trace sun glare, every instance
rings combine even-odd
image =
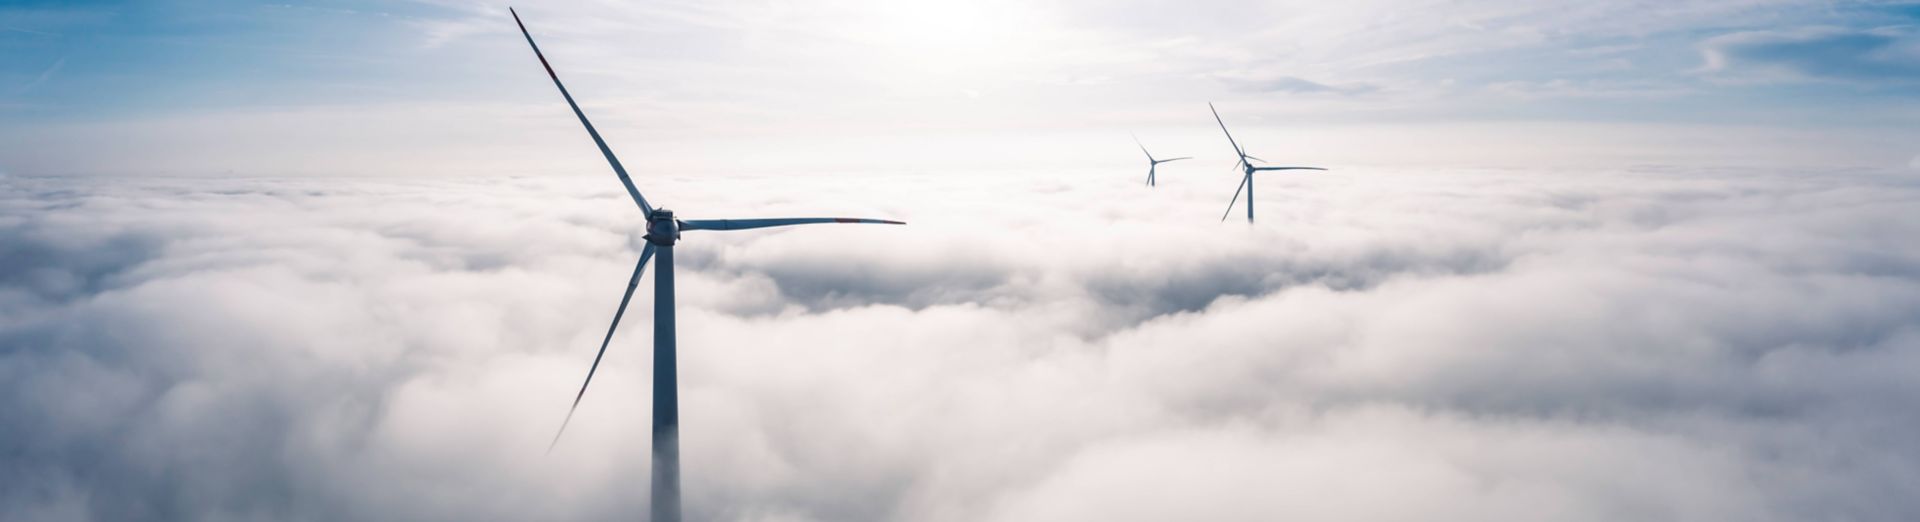
[[[874,10],[876,26],[872,28],[875,43],[896,51],[922,69],[938,73],[972,72],[1017,59],[1016,50],[1023,48],[1032,17],[1028,9],[1017,4],[993,2],[959,2],[912,1],[908,2],[880,2]]]

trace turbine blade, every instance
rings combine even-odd
[[[1254,167],[1254,170],[1259,171],[1297,170],[1309,170],[1324,171],[1329,169],[1314,167],[1282,166],[1284,167]]]
[[[1175,161],[1187,159],[1193,159],[1190,157],[1177,157],[1175,158],[1158,160],[1156,163],[1162,163]]]
[[[1263,159],[1255,156],[1250,155],[1246,155],[1246,158],[1257,161],[1265,162],[1267,161]]]
[[[1138,140],[1137,135],[1130,134],[1136,143],[1151,162],[1155,161],[1154,159],[1141,142]]]
[[[617,327],[644,271],[647,264],[654,255],[655,247],[650,241],[644,248],[607,333],[586,377],[559,430],[548,448],[549,454],[557,444],[583,397]]]
[[[1209,107],[1226,136],[1235,150],[1237,155],[1245,157],[1245,153],[1243,151],[1232,138],[1230,133],[1225,126],[1223,121],[1218,114],[1217,110],[1209,101]]]
[[[512,14],[523,35],[562,95],[605,157],[631,197],[645,213],[651,214],[653,209],[639,192],[620,162],[574,100],[533,40],[517,13],[510,8]]]
[[[1237,202],[1238,197],[1244,189],[1250,177],[1250,173],[1244,177],[1240,183],[1236,188],[1236,191],[1226,210],[1221,219],[1222,223],[1231,214],[1233,207]]]
[[[740,230],[806,224],[847,223],[856,224],[883,224],[904,225],[904,222],[878,219],[856,218],[837,218],[820,217],[816,218],[789,218],[686,220],[680,222],[680,230]]]

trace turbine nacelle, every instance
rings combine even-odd
[[[651,243],[662,246],[672,246],[680,237],[680,222],[676,220],[672,211],[664,208],[656,208],[650,214],[648,218],[647,234],[643,237]]]

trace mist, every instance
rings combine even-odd
[[[906,220],[908,227],[825,226],[742,233],[687,232],[678,248],[683,481],[689,518],[720,520],[1134,520],[1167,519],[1904,520],[1920,515],[1920,451],[1911,401],[1920,364],[1920,179],[1905,171],[1798,171],[1657,166],[1632,169],[1424,169],[1356,167],[1260,179],[1258,225],[1221,215],[1232,178],[1222,164],[1165,164],[1149,190],[1142,169],[739,176],[648,174],[641,189],[685,218],[847,214]],[[0,427],[0,518],[12,520],[608,520],[638,517],[646,507],[651,275],[647,276],[572,426],[553,454],[543,453],[591,359],[640,248],[643,220],[610,175],[443,178],[0,178]]]

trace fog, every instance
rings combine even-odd
[[[686,219],[834,215],[906,219],[908,227],[823,226],[748,232],[687,232],[677,249],[684,503],[689,519],[758,521],[861,520],[1909,520],[1920,516],[1920,415],[1910,404],[1920,385],[1920,179],[1905,171],[1789,171],[1656,167],[1616,170],[1338,168],[1330,173],[1262,173],[1255,226],[1238,209],[1221,222],[1234,175],[1216,161],[1164,165],[1152,190],[1134,170],[638,176],[649,199]],[[640,518],[646,508],[652,274],[647,276],[564,440],[545,455],[641,248],[642,218],[612,176],[434,178],[0,178],[0,520],[604,520]]]

